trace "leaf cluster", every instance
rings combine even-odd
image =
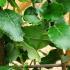
[[[30,0],[32,4],[32,5],[25,9],[24,13],[17,13],[17,11],[15,9],[19,9],[19,7],[16,1],[14,0],[0,0],[0,38],[4,40],[5,44],[4,42],[4,46],[5,48],[4,49],[6,53],[5,54],[6,65],[11,62],[12,64],[12,61],[17,61],[21,63],[22,64],[24,64],[27,59],[34,60],[34,59],[38,62],[43,64],[46,63],[55,63],[56,61],[61,59],[61,57],[62,53],[60,53],[63,49],[66,50],[70,49],[70,27],[64,20],[64,15],[68,12],[70,11],[70,0],[48,0],[43,3],[42,4],[43,0]],[[40,56],[38,52],[38,50],[43,48],[47,46],[47,45],[51,45],[57,49],[50,51],[48,55],[42,58]],[[12,10],[5,8],[7,9],[2,8],[7,5],[10,4],[14,9]],[[30,1],[28,0],[18,0],[23,3],[28,2]],[[37,3],[41,4],[41,7],[35,7]],[[6,68],[5,70],[8,70],[8,67],[3,67]],[[23,70],[27,70],[29,69],[25,67],[25,69]],[[34,68],[33,70],[38,70]],[[0,68],[2,70],[1,68],[2,68],[1,66]],[[21,70],[20,68],[19,70]]]

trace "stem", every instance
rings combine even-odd
[[[66,62],[64,63],[61,58],[62,68],[62,70],[66,70]],[[64,55],[64,52],[61,54]]]
[[[33,61],[33,59],[30,64],[31,65]]]
[[[24,64],[24,62],[22,58],[22,55],[20,58],[22,64]]]
[[[44,52],[40,50],[38,51],[40,52],[46,56],[47,56],[47,53]]]
[[[31,0],[32,2],[33,7],[35,8],[35,3]]]
[[[62,70],[66,70],[66,64],[64,63],[62,63]]]
[[[41,70],[41,67],[38,69]]]
[[[7,3],[7,5],[6,9],[8,9],[9,5],[9,3]]]
[[[36,65],[36,60],[34,58],[34,65]]]
[[[32,65],[27,67],[30,68],[36,68],[47,67],[45,68],[50,67],[61,67],[63,65],[59,64],[43,64],[45,65],[41,64],[43,65]]]
[[[43,68],[54,67],[60,67],[65,66],[62,64],[43,64],[39,65],[28,65],[28,68],[38,68],[45,67]],[[20,66],[16,63],[17,64],[13,63],[14,64],[19,67],[23,68],[24,67],[21,63],[17,62],[21,65]],[[64,65],[67,67],[70,67],[70,63],[69,65]]]

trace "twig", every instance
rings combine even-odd
[[[36,60],[34,58],[34,65],[36,65]]]
[[[44,68],[48,68],[48,67],[62,67],[63,66],[63,64],[41,64],[41,65],[28,65],[27,67],[29,68],[35,68],[36,67],[36,68],[41,68],[44,67]],[[19,67],[23,68],[24,66],[22,64],[18,62],[18,63],[15,63],[13,62],[13,64],[17,65]],[[70,66],[70,65],[66,65],[66,67]],[[19,63],[19,64],[18,64]]]
[[[8,9],[9,5],[9,3],[7,3],[7,5],[6,9]]]
[[[43,65],[32,65],[27,67],[29,68],[33,68],[37,67],[36,68],[44,67],[48,68],[46,67],[61,67],[63,65],[61,64],[43,64],[45,65],[41,64]]]
[[[30,62],[30,66],[32,64],[33,60]]]
[[[47,56],[47,53],[46,53],[41,50],[38,51],[40,52],[46,56]]]
[[[66,64],[64,63],[62,63],[62,70],[66,70]]]

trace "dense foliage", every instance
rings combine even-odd
[[[64,17],[65,14],[70,11],[70,0],[47,0],[43,3],[42,4],[43,0],[31,0],[31,5],[24,10],[23,9],[22,13],[19,13],[20,8],[16,2],[15,0],[0,0],[0,36],[1,44],[3,41],[3,46],[4,56],[5,54],[4,59],[4,63],[0,64],[6,66],[2,66],[1,65],[0,70],[9,70],[7,69],[14,70],[12,69],[16,70],[28,70],[27,66],[29,66],[24,62],[28,59],[33,60],[35,59],[35,61],[41,64],[49,64],[54,63],[58,60],[62,60],[64,62],[68,61],[70,57],[67,57],[67,56],[63,54],[63,50],[65,50],[65,51],[69,49],[70,49],[70,26],[65,22]],[[48,45],[49,45],[56,48],[56,49],[50,51],[49,54],[42,58],[40,56],[38,52],[41,49],[47,46]],[[23,69],[22,68],[15,65],[14,65],[10,67],[9,64],[9,63],[13,63],[13,61],[17,61],[19,62],[24,66]],[[5,8],[3,7],[7,5],[10,4],[13,8],[13,10],[7,9],[9,8]],[[28,0],[18,0],[23,3],[28,2],[30,1]],[[41,4],[41,7],[38,7],[34,6],[38,3]],[[32,69],[35,70],[39,70],[36,68]],[[1,54],[1,50],[0,52]],[[0,57],[1,59],[1,55]]]

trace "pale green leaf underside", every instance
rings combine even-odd
[[[55,25],[49,29],[48,34],[48,35],[50,39],[56,46],[56,47],[67,50],[68,49],[70,49],[70,27],[68,25],[64,24],[59,24]]]
[[[0,30],[1,30],[9,37],[14,41],[19,41],[17,42],[23,41],[23,33],[21,29],[21,25],[20,27],[21,23],[20,25],[21,21],[20,23],[21,19],[21,16],[17,14],[13,11],[9,10],[3,10],[5,11],[1,11],[0,14]]]

